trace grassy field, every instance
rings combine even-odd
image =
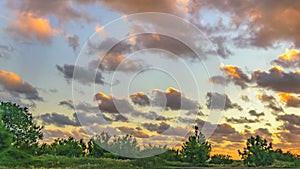
[[[92,158],[86,157],[74,158],[70,158],[62,156],[43,155],[36,157],[31,157],[27,159],[11,160],[6,159],[0,161],[0,168],[6,169],[9,168],[72,168],[107,169],[136,169],[167,168],[201,168],[199,167],[194,167],[187,163],[165,161],[159,158],[149,158],[143,159],[125,160],[105,158]],[[208,166],[202,168],[245,168],[242,161],[235,161],[231,164],[225,165],[213,165],[209,164]],[[267,168],[299,168],[300,166],[295,166],[294,163],[282,162],[277,162],[273,165]]]

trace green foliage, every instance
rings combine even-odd
[[[167,161],[180,161],[179,150],[168,149],[167,151],[159,155],[159,157]]]
[[[108,147],[110,138],[112,138],[106,133],[103,132],[99,135],[97,135],[90,139],[88,143],[88,152],[89,156],[94,157],[102,157],[106,151],[103,147]]]
[[[233,159],[232,161],[231,156],[227,155],[219,154],[215,154],[217,155],[213,155],[211,158],[209,163],[212,164],[224,164],[222,165],[227,164],[231,164],[233,163]]]
[[[22,108],[16,104],[0,102],[0,112],[1,120],[3,123],[6,129],[8,129],[13,135],[13,141],[12,143],[15,147],[20,148],[25,151],[30,152],[32,147],[36,146],[38,144],[38,140],[43,138],[43,135],[41,131],[43,126],[39,126],[34,123],[33,118],[31,112],[30,114],[27,108]]]
[[[195,126],[195,135],[189,137],[187,142],[183,144],[182,149],[180,154],[182,159],[184,162],[188,162],[194,165],[206,165],[207,162],[210,156],[209,156],[211,149],[211,145],[206,141],[205,140],[204,136],[200,131],[199,133],[198,128],[199,127]]]
[[[50,145],[44,144],[40,147],[40,154],[48,154],[60,156],[73,157],[80,157],[85,155],[86,149],[87,148],[86,145],[82,139],[79,140],[79,141],[73,138],[74,137],[70,137],[67,139],[57,139],[52,143]]]
[[[274,159],[272,151],[272,143],[270,143],[268,144],[266,139],[262,139],[261,137],[257,135],[256,137],[251,136],[251,138],[247,139],[246,146],[244,149],[244,151],[242,153],[239,149],[238,151],[239,155],[241,155],[245,165],[250,166],[266,166],[270,165],[274,163]]]
[[[0,152],[4,150],[9,147],[12,141],[12,137],[13,135],[8,131],[7,130],[4,125],[3,125],[1,121],[0,122]]]
[[[140,149],[138,145],[137,140],[130,135],[127,135],[123,136],[115,137],[112,142],[108,145],[107,150],[114,153],[118,154],[124,157],[138,156],[140,152]]]
[[[297,155],[293,154],[289,152],[283,153],[284,152],[280,149],[276,149],[273,153],[276,160],[280,161],[291,162],[295,161],[297,159]]]

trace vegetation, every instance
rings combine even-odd
[[[195,125],[195,134],[191,136],[182,145],[181,150],[169,149],[165,146],[146,145],[142,150],[139,146],[136,139],[129,135],[112,137],[106,133],[101,133],[93,137],[86,142],[83,139],[77,140],[71,137],[67,138],[59,138],[48,144],[38,144],[43,136],[41,131],[42,127],[37,125],[32,121],[32,117],[27,108],[22,108],[17,105],[9,103],[0,103],[0,167],[5,166],[9,168],[16,167],[46,167],[97,168],[155,168],[178,167],[205,166],[211,166],[240,167],[246,166],[295,167],[300,167],[300,160],[298,156],[289,152],[284,152],[280,149],[272,150],[272,143],[269,143],[264,139],[259,136],[252,136],[246,141],[246,146],[243,151],[237,150],[242,157],[242,161],[232,160],[230,155],[218,154],[209,156],[212,148],[210,144]],[[128,158],[133,155],[140,157],[149,156],[145,158]]]

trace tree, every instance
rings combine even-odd
[[[5,128],[13,134],[13,139],[12,143],[15,147],[20,148],[24,150],[28,150],[28,148],[33,147],[37,147],[38,141],[38,140],[43,138],[43,135],[41,131],[43,127],[38,125],[33,122],[33,117],[26,107],[22,108],[16,104],[0,102],[0,114],[1,120]]]
[[[54,142],[49,145],[43,144],[41,147],[41,148],[45,154],[49,154],[61,156],[74,157],[80,157],[85,155],[86,147],[87,149],[86,145],[82,139],[79,140],[79,141],[73,138],[74,137],[70,137],[67,139],[63,139],[59,138],[55,140],[54,141]]]
[[[9,132],[7,130],[4,125],[3,125],[1,121],[0,122],[0,152],[1,152],[10,146],[10,145],[12,141],[12,134]]]
[[[195,135],[189,137],[187,142],[183,144],[181,152],[181,157],[183,161],[191,163],[194,165],[205,165],[209,158],[209,156],[211,149],[211,145],[205,139],[204,135],[200,132],[199,131],[197,126],[195,126]]]
[[[216,154],[212,156],[210,162],[208,163],[215,164],[229,164],[233,163],[233,159],[232,161],[231,156],[227,155],[220,154]]]
[[[239,155],[241,155],[245,165],[250,166],[264,166],[271,165],[274,161],[274,159],[272,151],[272,143],[268,143],[266,139],[262,139],[258,134],[256,137],[251,136],[248,140],[247,138],[246,146],[242,153],[239,149],[238,151]]]
[[[99,135],[97,135],[91,138],[88,143],[88,148],[89,156],[96,157],[101,157],[103,156],[105,152],[108,152],[103,148],[107,148],[109,143],[108,143],[111,137],[106,133],[103,132]]]

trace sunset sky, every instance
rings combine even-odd
[[[238,158],[237,149],[243,149],[245,139],[253,135],[259,134],[273,143],[275,149],[280,148],[300,154],[300,55],[298,50],[300,46],[300,1],[294,0],[287,1],[269,0],[223,0],[82,0],[2,0],[0,6],[0,100],[15,102],[23,106],[28,106],[33,114],[37,123],[44,125],[44,142],[49,142],[58,137],[88,138],[103,131],[116,135],[130,134],[137,138],[142,146],[148,143],[173,147],[182,142],[190,133],[193,125],[197,124],[212,144],[213,153],[223,153]]]

